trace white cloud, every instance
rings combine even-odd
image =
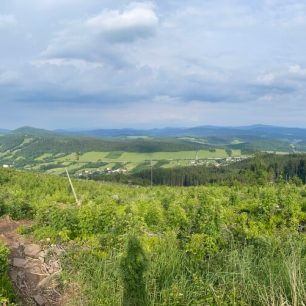
[[[15,26],[17,25],[17,21],[14,15],[1,15],[0,13],[0,29],[4,29],[10,27]]]
[[[43,53],[44,56],[51,57],[76,57],[80,56],[84,58],[97,58],[110,56],[115,59],[117,50],[112,44],[115,43],[132,43],[137,40],[150,38],[155,32],[158,25],[158,18],[153,8],[140,6],[127,9],[121,12],[118,10],[105,10],[99,14],[84,20],[74,21],[57,33]]]
[[[13,83],[15,83],[20,77],[20,73],[15,71],[5,71],[1,73],[0,74],[0,85],[7,85]]]
[[[305,101],[306,50],[305,27],[306,0],[225,0],[203,1],[199,0],[181,1],[168,0],[149,2],[134,2],[127,0],[27,0],[4,0],[0,10],[8,15],[0,15],[0,63],[1,103],[32,104],[28,113],[38,114],[40,109],[54,108],[53,123],[58,115],[62,119],[68,112],[57,112],[57,108],[66,102],[75,110],[74,119],[79,112],[85,122],[92,122],[91,117],[97,118],[97,123],[113,124],[114,117],[119,118],[115,125],[130,125],[152,121],[156,124],[200,124],[210,120],[211,124],[224,122],[241,124],[241,120],[259,122],[265,108],[265,123],[277,113],[279,120],[287,120],[288,114],[297,115],[284,109],[283,104],[300,110],[299,114],[306,114]],[[15,26],[14,34],[2,29]],[[88,113],[82,111],[83,107],[91,108]],[[74,120],[67,118],[67,125]],[[107,115],[99,116],[99,112]]]
[[[82,70],[91,70],[105,67],[101,64],[103,63],[86,61],[81,59],[73,59],[55,58],[51,58],[53,59],[37,60],[32,62],[32,65],[38,68],[43,68],[48,65],[61,67],[68,66],[76,68]]]
[[[295,0],[291,1],[283,0],[264,0],[264,7],[266,20],[270,20],[271,23],[277,26],[287,27],[291,27],[302,26],[306,24],[306,4],[304,0]]]
[[[273,96],[271,95],[266,95],[261,97],[260,96],[259,101],[271,102],[273,100]]]
[[[289,67],[289,72],[294,75],[298,76],[302,76],[302,77],[306,76],[306,68],[303,68],[299,65],[293,65]]]
[[[122,12],[116,10],[110,11],[105,11],[100,14],[89,19],[85,21],[85,25],[97,33],[105,36],[109,41],[120,42],[125,42],[132,41],[139,38],[146,38],[152,36],[158,24],[158,18],[152,8],[136,7]]]
[[[76,0],[40,0],[38,4],[41,8],[48,9],[50,9],[60,7],[67,5],[70,5],[75,4]]]
[[[260,84],[265,85],[271,85],[275,80],[275,75],[273,73],[269,72],[270,73],[265,73],[261,75],[260,74],[257,78],[257,82]]]

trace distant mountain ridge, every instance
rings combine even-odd
[[[10,132],[10,130],[6,129],[1,129],[0,127],[0,134],[5,134]]]
[[[280,127],[268,125],[255,125],[235,127],[212,126],[208,125],[186,128],[188,127],[171,127],[165,128],[143,129],[124,128],[120,129],[103,129],[81,130],[58,129],[53,131],[29,127],[22,127],[11,131],[4,129],[0,129],[0,133],[5,134],[9,133],[18,134],[41,135],[47,134],[52,135],[81,136],[92,137],[96,138],[129,137],[143,136],[163,138],[166,137],[221,137],[253,137],[270,140],[269,139],[292,142],[302,142],[306,141],[306,128],[302,128]]]
[[[142,129],[100,129],[80,131],[72,131],[62,130],[56,132],[73,135],[79,135],[95,137],[117,137],[140,136],[163,137],[182,137],[186,136],[195,137],[228,137],[251,136],[267,139],[271,139],[287,141],[297,140],[306,141],[306,128],[297,128],[279,127],[267,125],[250,125],[252,126],[230,127],[208,126],[202,126],[187,128],[172,128],[150,129],[146,130]]]

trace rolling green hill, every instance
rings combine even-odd
[[[304,152],[306,147],[302,140],[297,141],[292,134],[287,140],[279,140],[287,130],[282,134],[266,130],[267,137],[263,137],[264,129],[259,127],[251,129],[230,129],[226,132],[225,128],[189,129],[190,135],[194,132],[194,136],[188,136],[186,130],[163,129],[163,133],[150,131],[145,135],[145,131],[134,131],[126,130],[119,132],[110,131],[106,138],[97,138],[60,131],[55,132],[27,127],[23,127],[8,133],[0,134],[0,164],[12,166],[16,168],[33,169],[39,171],[58,174],[64,173],[65,167],[77,175],[85,172],[121,170],[131,172],[140,171],[148,168],[151,164],[155,167],[168,168],[189,166],[193,164],[206,165],[215,164],[220,159],[249,156],[258,151],[265,152],[275,152],[281,154]],[[196,136],[195,130],[206,131],[206,136]],[[262,133],[254,137],[254,130]],[[297,136],[302,137],[302,133],[299,129]],[[211,135],[215,130],[216,136]],[[172,134],[178,136],[164,136]],[[105,130],[103,135],[107,135]],[[136,132],[140,133],[137,137]]]
[[[167,138],[160,139],[156,138],[106,139],[76,136],[69,136],[39,129],[27,128],[21,128],[4,135],[0,136],[0,160],[2,164],[11,165],[17,168],[32,168],[38,170],[49,170],[58,173],[62,173],[65,166],[74,171],[78,169],[93,168],[93,164],[99,168],[120,168],[124,167],[131,170],[144,164],[149,160],[158,161],[165,161],[164,165],[172,166],[172,160],[181,160],[182,165],[188,165],[189,160],[195,159],[196,155],[200,158],[223,158],[229,156],[223,147],[215,149],[214,146],[207,143],[196,143],[185,139]],[[237,156],[241,155],[240,149],[232,150],[231,154]]]

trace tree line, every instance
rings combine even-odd
[[[152,172],[150,168],[126,175],[122,174],[107,175],[99,174],[90,175],[90,179],[142,185],[150,185],[152,180],[152,185],[184,186],[213,185],[223,185],[230,186],[236,184],[240,184],[263,185],[271,183],[277,183],[282,181],[291,182],[298,184],[306,184],[306,154],[290,154],[286,155],[268,154],[262,154],[258,153],[252,158],[222,166],[209,166],[203,165],[182,167],[170,168],[153,167]]]

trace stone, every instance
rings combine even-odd
[[[58,275],[60,274],[60,271],[58,271],[50,275],[43,279],[38,283],[37,288],[48,286],[51,281]]]
[[[35,244],[29,244],[24,247],[24,254],[29,257],[35,257],[42,251],[40,246]]]
[[[27,262],[27,260],[26,259],[18,258],[13,258],[13,260],[12,264],[14,267],[21,268],[26,268]]]
[[[23,244],[17,244],[17,248],[15,248],[15,249],[17,253],[20,258],[24,258],[25,256],[24,252],[24,248],[25,248]]]
[[[44,274],[41,270],[41,266],[40,263],[34,262],[28,262],[26,267],[26,271],[29,273],[34,274],[39,274],[37,275]]]
[[[16,270],[14,270],[10,272],[10,276],[13,282],[16,283],[17,283],[18,278],[18,274]]]
[[[35,295],[34,297],[33,295],[33,298],[35,302],[37,305],[42,306],[46,305],[47,301],[46,300],[43,296],[39,295]]]

